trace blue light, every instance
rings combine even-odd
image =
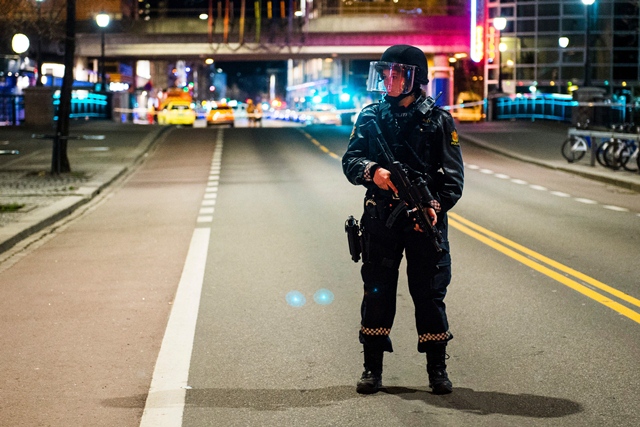
[[[289,305],[293,307],[301,307],[306,303],[306,299],[302,293],[298,291],[290,291],[286,296],[286,300]]]
[[[330,290],[326,289],[319,289],[314,295],[314,300],[317,304],[324,305],[328,305],[332,303],[334,299],[334,295]]]

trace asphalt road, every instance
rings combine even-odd
[[[450,396],[429,394],[423,356],[417,353],[412,304],[403,278],[399,287],[398,313],[392,334],[395,352],[385,358],[383,380],[386,390],[373,396],[359,396],[354,389],[363,364],[358,335],[361,289],[358,266],[349,259],[343,225],[348,214],[360,215],[363,189],[350,185],[342,175],[340,161],[350,129],[346,127],[307,127],[303,129],[173,129],[135,173],[0,272],[0,312],[5,320],[2,341],[13,343],[0,353],[3,368],[0,425],[23,426],[318,426],[632,426],[639,425],[640,373],[637,355],[640,344],[640,282],[635,261],[640,235],[638,198],[626,191],[463,146],[466,168],[466,192],[450,217],[454,277],[447,300],[453,339],[449,348],[449,371],[456,391]]]

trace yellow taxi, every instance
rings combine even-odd
[[[191,106],[191,102],[176,100],[176,101],[172,101],[166,104],[163,109],[158,112],[157,115],[158,124],[163,125],[193,125],[196,119],[196,111]]]
[[[461,122],[466,122],[464,121],[475,122],[480,121],[484,118],[482,97],[475,93],[468,91],[459,93],[456,105],[451,111],[451,116]]]
[[[234,127],[235,120],[233,110],[230,106],[226,105],[217,105],[213,104],[211,108],[207,115],[207,124],[211,125],[226,124],[231,126],[229,127]]]

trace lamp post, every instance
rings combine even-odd
[[[585,47],[585,63],[584,86],[589,88],[591,85],[591,75],[590,40],[590,28],[591,14],[590,12],[591,8],[590,6],[594,4],[595,0],[581,0],[585,6],[586,12],[586,24]]]
[[[497,17],[493,19],[493,24],[494,28],[499,32],[497,37],[498,41],[498,91],[502,94],[502,59],[501,61],[502,54],[506,49],[506,45],[500,42],[501,38],[501,33],[506,27],[507,22],[506,18],[502,17]]]
[[[36,48],[37,77],[36,82],[36,86],[43,86],[42,77],[42,61],[41,57],[42,43],[42,35],[41,10],[41,5],[45,0],[36,0],[38,17],[37,15],[38,38]]]
[[[110,21],[110,16],[105,13],[101,13],[95,16],[97,25],[101,28],[101,56],[99,70],[100,76],[101,90],[106,91],[105,65],[105,28],[109,25]]]
[[[569,38],[564,36],[562,36],[558,38],[558,44],[561,49],[560,50],[560,62],[558,79],[561,84],[563,84],[563,75],[562,71],[564,59],[564,50],[569,44]]]

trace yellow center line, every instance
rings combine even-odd
[[[340,156],[339,156],[332,152],[309,134],[302,130],[298,130],[308,139],[322,151],[330,156],[335,159],[340,159]]]
[[[539,263],[527,258],[524,254],[592,286],[635,306],[640,307],[640,300],[624,293],[580,272],[551,259],[476,224],[452,212],[448,212],[449,224],[460,231],[480,241],[506,255],[578,292],[640,324],[640,314],[617,302]],[[341,158],[332,152],[305,131],[300,130],[301,133],[324,152],[336,159]],[[518,253],[506,246],[509,246],[523,254]]]
[[[640,301],[603,283],[561,264],[473,223],[454,213],[449,212],[451,226],[527,266],[551,278],[609,308],[640,324],[640,314],[619,303],[612,300],[608,297],[597,292],[507,247],[507,245],[558,270],[571,275],[625,301],[640,307]]]

